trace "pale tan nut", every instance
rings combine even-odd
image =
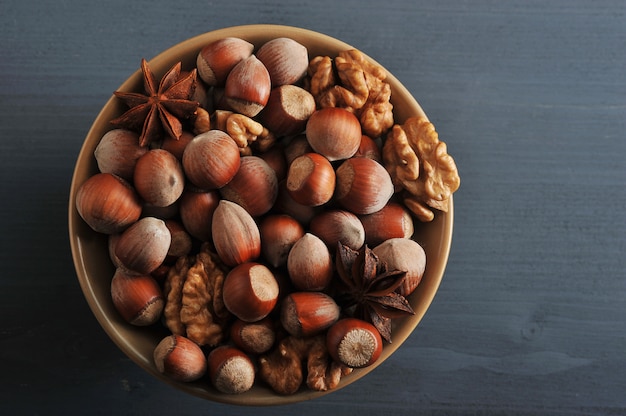
[[[193,121],[193,133],[196,135],[209,131],[211,128],[211,118],[208,112],[203,107],[198,107],[195,115]]]
[[[182,288],[187,276],[190,260],[189,256],[183,256],[178,258],[174,266],[169,269],[167,277],[164,282],[164,295],[165,299],[164,314],[165,324],[170,331],[176,335],[186,335],[185,325],[182,323],[180,314],[182,306]]]
[[[417,116],[408,119],[403,125],[398,127],[394,126],[383,147],[383,161],[395,184],[399,184],[411,197],[405,199],[405,204],[422,220],[432,220],[429,215],[425,215],[425,206],[438,210],[448,212],[450,196],[460,187],[460,179],[454,159],[447,152],[446,144],[438,140],[438,135],[433,124],[423,117]],[[411,179],[411,175],[401,176],[415,167],[406,165],[406,169],[397,169],[402,161],[397,155],[410,155],[411,151],[416,155],[419,161],[419,171],[416,179]],[[406,143],[402,137],[402,131],[406,137]],[[396,149],[392,147],[400,146]]]

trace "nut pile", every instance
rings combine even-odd
[[[113,304],[123,319],[135,326],[165,326],[171,333],[154,349],[155,368],[175,380],[187,383],[205,378],[220,392],[231,394],[243,393],[259,382],[281,395],[292,394],[304,388],[322,391],[334,388],[353,369],[369,366],[378,360],[385,343],[392,342],[392,319],[414,313],[407,299],[419,284],[427,264],[423,248],[413,240],[414,220],[431,221],[437,210],[447,211],[450,195],[460,186],[455,163],[429,121],[416,117],[395,125],[385,69],[371,63],[357,50],[345,50],[335,57],[317,56],[310,59],[306,48],[291,38],[276,38],[257,47],[240,38],[225,38],[208,44],[198,53],[196,67],[184,69],[177,63],[159,80],[142,59],[143,92],[115,92],[129,110],[111,122],[112,128],[102,137],[94,153],[99,171],[80,186],[76,195],[76,211],[93,230],[109,235],[109,253],[116,270],[110,284]]]

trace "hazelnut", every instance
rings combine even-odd
[[[279,183],[279,190],[277,199],[274,208],[275,212],[291,216],[304,226],[308,225],[315,214],[320,210],[319,208],[301,204],[294,200],[286,186],[287,181],[285,180]]]
[[[289,136],[301,133],[305,129],[308,119],[314,112],[316,108],[315,100],[312,94],[303,88],[293,85],[282,85],[271,90],[268,102],[259,116],[263,125],[269,130],[277,136]]]
[[[334,300],[328,295],[322,292],[293,292],[286,296],[282,302],[281,307],[280,320],[283,327],[287,332],[294,336],[303,337],[315,335],[320,333],[327,329],[339,319],[340,313],[340,308]]]
[[[179,160],[172,154],[166,150],[158,149],[152,149],[138,159],[134,170],[133,181],[135,188],[140,196],[148,203],[158,207],[164,207],[172,205],[180,196],[184,190],[185,182],[185,177]]]
[[[128,269],[140,274],[149,274],[155,270],[162,264],[166,257],[171,243],[171,235],[163,220],[152,217],[144,217],[132,225],[121,234],[115,246],[115,255],[123,266]]]
[[[99,173],[90,177],[78,188],[75,199],[76,208],[79,214],[83,219],[94,231],[106,234],[112,234],[120,232],[138,220],[141,214],[142,208],[140,199],[136,192],[129,183],[120,177],[109,173]]]
[[[153,358],[158,371],[174,380],[182,382],[189,382],[197,380],[204,376],[207,370],[207,360],[202,350],[196,343],[185,337],[178,335],[171,335],[162,339],[156,347],[153,353]]]
[[[334,360],[349,367],[356,368],[362,368],[370,365],[377,361],[382,352],[383,344],[381,335],[373,325],[365,321],[354,318],[343,318],[338,321],[328,329],[326,337],[326,344],[329,353]]]
[[[208,85],[213,86],[223,85],[230,71],[241,61],[249,57],[253,53],[254,45],[242,39],[234,37],[227,37],[212,42],[202,48],[197,57],[196,64],[200,78]]]
[[[372,159],[382,164],[382,157],[381,150],[377,142],[368,136],[366,135],[362,135],[359,147],[354,157],[364,157]]]
[[[211,231],[213,214],[218,205],[220,200],[220,196],[217,190],[204,191],[187,188],[189,189],[184,190],[179,202],[180,219],[185,228],[192,236],[201,241],[211,241]]]
[[[240,154],[239,149],[235,141],[226,133],[220,130],[211,130],[195,137],[187,146],[183,154],[182,163],[184,172],[191,183],[199,188],[208,190],[220,188],[230,182],[237,172],[240,166]]]
[[[332,161],[347,159],[353,156],[359,148],[362,135],[360,122],[354,114],[340,107],[328,107],[316,111],[310,116],[306,125],[306,136],[309,143],[314,150]]]
[[[317,153],[307,153],[296,158],[289,167],[286,182],[286,186],[289,193],[294,200],[302,205],[313,206],[319,206],[328,202],[332,197],[335,190],[336,178],[335,172],[329,160]]]
[[[409,238],[413,235],[414,229],[414,225],[413,220],[407,208],[400,204],[395,202],[389,202],[387,205],[377,212],[359,217],[365,232],[365,241],[369,246],[373,247],[391,238]]]
[[[179,200],[174,201],[176,202],[166,206],[157,206],[149,203],[145,201],[143,203],[141,216],[144,217],[150,216],[165,220],[166,219],[171,219],[179,214]]]
[[[115,273],[112,279],[110,288],[112,301],[115,308],[125,321],[133,325],[140,326],[146,326],[151,325],[159,321],[164,307],[164,298],[160,287],[155,279],[148,275],[139,275],[133,274],[121,268],[117,268]]]
[[[424,250],[418,242],[408,238],[393,238],[387,240],[375,247],[372,251],[382,262],[386,263],[388,270],[401,270],[406,271],[406,276],[402,285],[396,290],[399,294],[405,297],[411,294],[418,286],[423,276],[426,265],[426,256]]]
[[[178,220],[168,219],[164,221],[166,226],[170,232],[171,238],[171,242],[167,254],[171,258],[177,258],[189,254],[192,248],[192,240],[190,235],[185,228]]]
[[[111,234],[109,235],[108,236],[107,245],[109,257],[111,261],[116,268],[120,267],[124,267],[123,266],[115,254],[115,247],[119,238],[121,234]]]
[[[274,344],[276,337],[276,332],[273,326],[272,320],[268,317],[256,322],[248,322],[238,319],[231,325],[230,334],[231,339],[234,344],[245,352],[251,354],[261,354],[270,350]]]
[[[268,215],[260,221],[259,227],[262,253],[266,261],[272,266],[276,268],[286,265],[289,252],[294,244],[304,235],[304,228],[299,222],[289,215],[281,214]]]
[[[305,233],[293,246],[289,252],[287,262],[287,268],[289,276],[293,284],[298,290],[307,291],[320,291],[325,289],[329,284],[333,276],[333,263],[329,250],[323,241],[318,237],[310,233]]]
[[[237,64],[231,71],[227,77],[224,92],[224,98],[229,108],[234,110],[251,118],[256,116],[265,106],[269,98],[271,87],[270,76],[266,68],[261,61],[260,62],[254,54]]]
[[[103,135],[94,152],[94,156],[101,173],[111,173],[119,176],[128,181],[132,181],[136,160],[148,151],[148,148],[139,145],[139,135],[132,131],[124,129],[115,129],[109,131]]]
[[[219,256],[224,263],[229,266],[233,266],[254,260],[260,256],[261,250],[261,245],[259,229],[251,215],[241,206],[231,201],[221,200],[218,205],[213,215],[212,228],[212,237],[215,248]]]
[[[161,145],[161,149],[165,150],[171,153],[180,161],[182,161],[182,156],[186,147],[193,139],[195,135],[187,131],[183,131],[180,138],[176,139],[170,136],[164,138]]]
[[[265,66],[270,74],[271,82],[273,86],[279,86],[287,84],[293,84],[300,80],[305,74],[309,64],[308,51],[305,46],[290,38],[280,37],[268,41],[259,48],[256,54],[258,58]]]
[[[208,372],[213,386],[219,391],[226,394],[238,394],[246,392],[253,386],[255,377],[255,369],[253,364],[249,357],[242,351],[237,348],[225,345],[222,345],[212,350],[207,357],[208,363]]]
[[[286,178],[287,172],[288,167],[285,155],[284,148],[281,143],[277,143],[266,151],[258,154],[258,156],[264,160],[274,171],[279,182]]]
[[[275,171],[262,159],[256,156],[246,156],[241,158],[240,167],[237,173],[230,182],[220,189],[220,193],[223,198],[241,205],[251,216],[256,217],[266,213],[271,209],[275,202],[278,192],[278,183]]]
[[[292,138],[287,144],[284,151],[287,165],[291,165],[292,162],[298,157],[307,153],[313,153],[314,151],[307,140],[305,134],[301,134]]]
[[[248,322],[256,322],[266,317],[273,309],[277,302],[279,291],[279,286],[273,274],[267,267],[262,264],[253,262],[247,262],[234,267],[227,275],[224,281],[223,288],[223,301],[225,306],[233,315],[242,320]]]
[[[321,239],[330,249],[335,250],[339,242],[357,251],[365,243],[365,231],[361,222],[357,216],[349,211],[336,209],[334,210],[324,211],[318,214],[311,220],[310,227],[310,231]]]
[[[335,196],[337,201],[341,206],[357,215],[361,215],[370,214],[378,211],[386,205],[394,193],[394,187],[390,176],[386,169],[379,163],[369,158],[351,158],[344,161],[336,170],[336,178],[337,182]]]

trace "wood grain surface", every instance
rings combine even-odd
[[[622,0],[490,1],[289,1],[167,2],[158,0],[64,1],[0,0],[0,220],[0,414],[21,415],[75,414],[108,415],[292,414],[425,415],[626,415],[626,3]],[[330,34],[366,52],[397,76],[421,103],[457,162],[463,183],[455,197],[455,231],[449,263],[440,291],[422,323],[399,351],[366,378],[319,400],[277,408],[241,408],[211,403],[184,394],[153,379],[119,351],[100,328],[82,296],[72,264],[67,233],[67,202],[73,166],[83,139],[100,107],[140,62],[189,37],[221,27],[254,23],[271,23],[298,26]]]

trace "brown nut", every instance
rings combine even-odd
[[[76,209],[83,220],[95,231],[106,234],[114,234],[122,231],[139,219],[142,209],[141,201],[136,192],[128,182],[118,176],[108,173],[99,173],[90,177],[78,188],[75,199]]]
[[[318,214],[311,220],[310,227],[310,231],[321,239],[331,250],[335,250],[339,242],[357,251],[365,243],[365,231],[362,223],[356,215],[348,211],[344,210],[334,209],[335,210],[323,211]]]
[[[135,188],[140,196],[148,203],[158,207],[164,207],[169,206],[175,202],[183,192],[185,184],[185,178],[181,164],[175,156],[166,150],[160,149],[154,149],[149,151],[139,158],[136,163],[133,177],[133,181]]]
[[[266,68],[261,61],[260,62],[254,54],[237,64],[231,71],[227,77],[224,92],[224,98],[228,106],[237,112],[245,115],[249,117],[255,117],[265,106],[269,98],[271,87],[271,83],[270,76]]]
[[[124,267],[134,272],[141,274],[149,274],[155,270],[162,264],[166,257],[171,243],[171,234],[164,221],[153,217],[144,217],[132,225],[121,234],[115,246],[115,255]]]
[[[287,190],[295,201],[303,205],[312,206],[319,206],[329,202],[335,192],[336,176],[333,167],[327,158],[317,153],[308,153],[296,158],[291,164],[289,168],[286,183]]]
[[[364,157],[372,159],[382,164],[382,157],[381,150],[377,142],[368,136],[366,135],[362,135],[359,147],[354,157]]]
[[[189,382],[197,380],[204,376],[207,370],[207,360],[202,350],[197,344],[185,337],[178,335],[170,335],[161,340],[153,352],[153,358],[158,371],[174,380],[182,382]]]
[[[232,138],[225,132],[218,130],[211,130],[195,137],[187,146],[183,154],[182,163],[184,172],[191,183],[200,188],[208,190],[221,188],[229,182],[234,177],[238,170],[240,165],[240,154],[238,146]]]
[[[325,289],[329,285],[333,275],[333,264],[330,252],[324,242],[318,237],[310,233],[307,233],[294,244],[289,252],[287,262],[287,270],[292,283],[298,290],[305,291],[320,291]]]
[[[211,231],[213,214],[218,205],[220,200],[220,196],[217,190],[206,191],[186,189],[179,200],[179,210],[181,220],[185,228],[192,236],[201,241],[211,241]]]
[[[306,125],[306,136],[309,143],[314,150],[332,161],[347,159],[353,156],[359,148],[362,135],[360,122],[354,114],[342,108],[331,107],[321,109],[316,111],[310,116]]]
[[[199,76],[206,84],[212,86],[223,85],[229,73],[241,60],[245,59],[251,55],[254,49],[254,45],[242,39],[233,37],[227,37],[212,42],[202,48],[198,55],[196,62]]]
[[[246,156],[241,158],[240,167],[237,173],[230,182],[220,189],[220,193],[223,198],[241,205],[251,216],[256,217],[260,216],[268,212],[274,204],[278,193],[278,183],[275,171],[262,159],[256,156]]]
[[[294,84],[303,77],[307,70],[309,62],[307,48],[293,39],[284,37],[279,37],[268,41],[259,48],[256,54],[258,58],[266,67],[270,75],[272,86],[279,86],[287,84]]]
[[[258,154],[258,156],[264,160],[274,171],[276,175],[278,183],[279,182],[286,178],[288,166],[285,155],[284,147],[281,143],[277,143],[266,151]]]
[[[215,248],[219,256],[224,263],[229,266],[233,266],[257,259],[260,255],[261,251],[261,246],[260,235],[258,227],[251,215],[241,206],[233,202],[225,200],[221,200],[213,215],[212,228],[212,237]]]
[[[130,273],[121,268],[117,268],[115,273],[111,281],[111,296],[115,308],[125,321],[133,325],[140,326],[146,326],[151,325],[159,321],[164,307],[164,298],[159,284],[150,275],[138,275]]]
[[[292,138],[287,144],[284,151],[286,160],[288,166],[298,157],[303,155],[307,153],[313,153],[314,151],[308,142],[305,134],[301,134]]]
[[[208,363],[208,371],[210,379],[213,385],[218,391],[228,394],[238,394],[246,392],[253,386],[255,377],[255,369],[253,364],[249,357],[242,351],[233,347],[223,345],[212,350],[207,357]]]
[[[256,322],[266,317],[273,309],[277,302],[279,291],[278,283],[273,274],[267,267],[262,264],[254,262],[247,262],[234,267],[227,275],[224,282],[223,291],[223,298],[224,304],[229,311],[238,318],[246,322]]]
[[[167,255],[170,258],[175,259],[189,254],[192,248],[192,240],[190,235],[185,228],[179,221],[172,219],[166,219],[165,224],[170,232],[171,240]]]
[[[392,238],[375,247],[372,251],[382,262],[386,263],[388,270],[401,270],[406,271],[406,276],[402,285],[396,290],[399,294],[405,297],[412,293],[418,286],[423,276],[426,265],[426,256],[424,250],[418,242],[407,238]]]
[[[109,131],[102,136],[94,152],[94,155],[100,172],[105,173],[111,173],[119,176],[128,181],[132,181],[135,164],[137,160],[148,151],[148,148],[139,145],[139,135],[132,131],[124,129],[115,129]]]
[[[280,320],[283,327],[287,332],[294,336],[303,337],[311,336],[322,332],[328,328],[338,320],[340,315],[340,308],[334,300],[326,294],[321,292],[295,292],[286,296],[281,305],[281,311]]]
[[[173,203],[169,205],[165,206],[156,206],[147,202],[143,202],[142,212],[141,217],[154,217],[165,220],[166,219],[171,219],[179,214],[179,199]]]
[[[245,352],[251,354],[261,354],[270,350],[274,344],[276,337],[276,332],[274,328],[272,319],[268,318],[255,322],[248,322],[238,319],[231,325],[230,334],[231,339],[234,344]]]
[[[276,214],[267,216],[261,220],[259,227],[262,253],[266,261],[272,266],[276,268],[284,266],[287,262],[288,254],[292,247],[304,234],[304,228],[297,220],[290,216],[283,214]]]
[[[179,139],[175,139],[169,136],[163,139],[161,146],[162,149],[167,151],[171,153],[180,161],[182,161],[182,156],[186,147],[193,139],[195,135],[187,131],[183,131]]]
[[[307,124],[309,117],[315,112],[316,106],[314,98],[308,91],[300,87],[288,84],[277,87],[272,89],[267,103],[263,110],[259,115],[263,125],[278,136],[291,136],[303,132]]]
[[[279,193],[274,208],[275,213],[285,214],[291,216],[304,226],[308,225],[313,217],[320,209],[320,208],[301,204],[294,200],[286,186],[287,181],[285,180],[279,183]]]
[[[377,212],[359,217],[365,232],[365,241],[369,246],[373,247],[391,238],[410,238],[414,232],[414,224],[410,213],[403,205],[390,201],[387,205]]]
[[[369,366],[378,360],[382,352],[383,344],[381,335],[373,325],[365,321],[354,318],[343,318],[338,321],[328,329],[326,340],[327,349],[332,358],[336,361],[352,368],[361,368]]]
[[[394,187],[389,174],[383,166],[374,160],[367,158],[350,158],[343,162],[336,170],[337,183],[335,196],[339,204],[348,210],[358,215],[371,214],[381,209],[388,203],[394,192]]]

